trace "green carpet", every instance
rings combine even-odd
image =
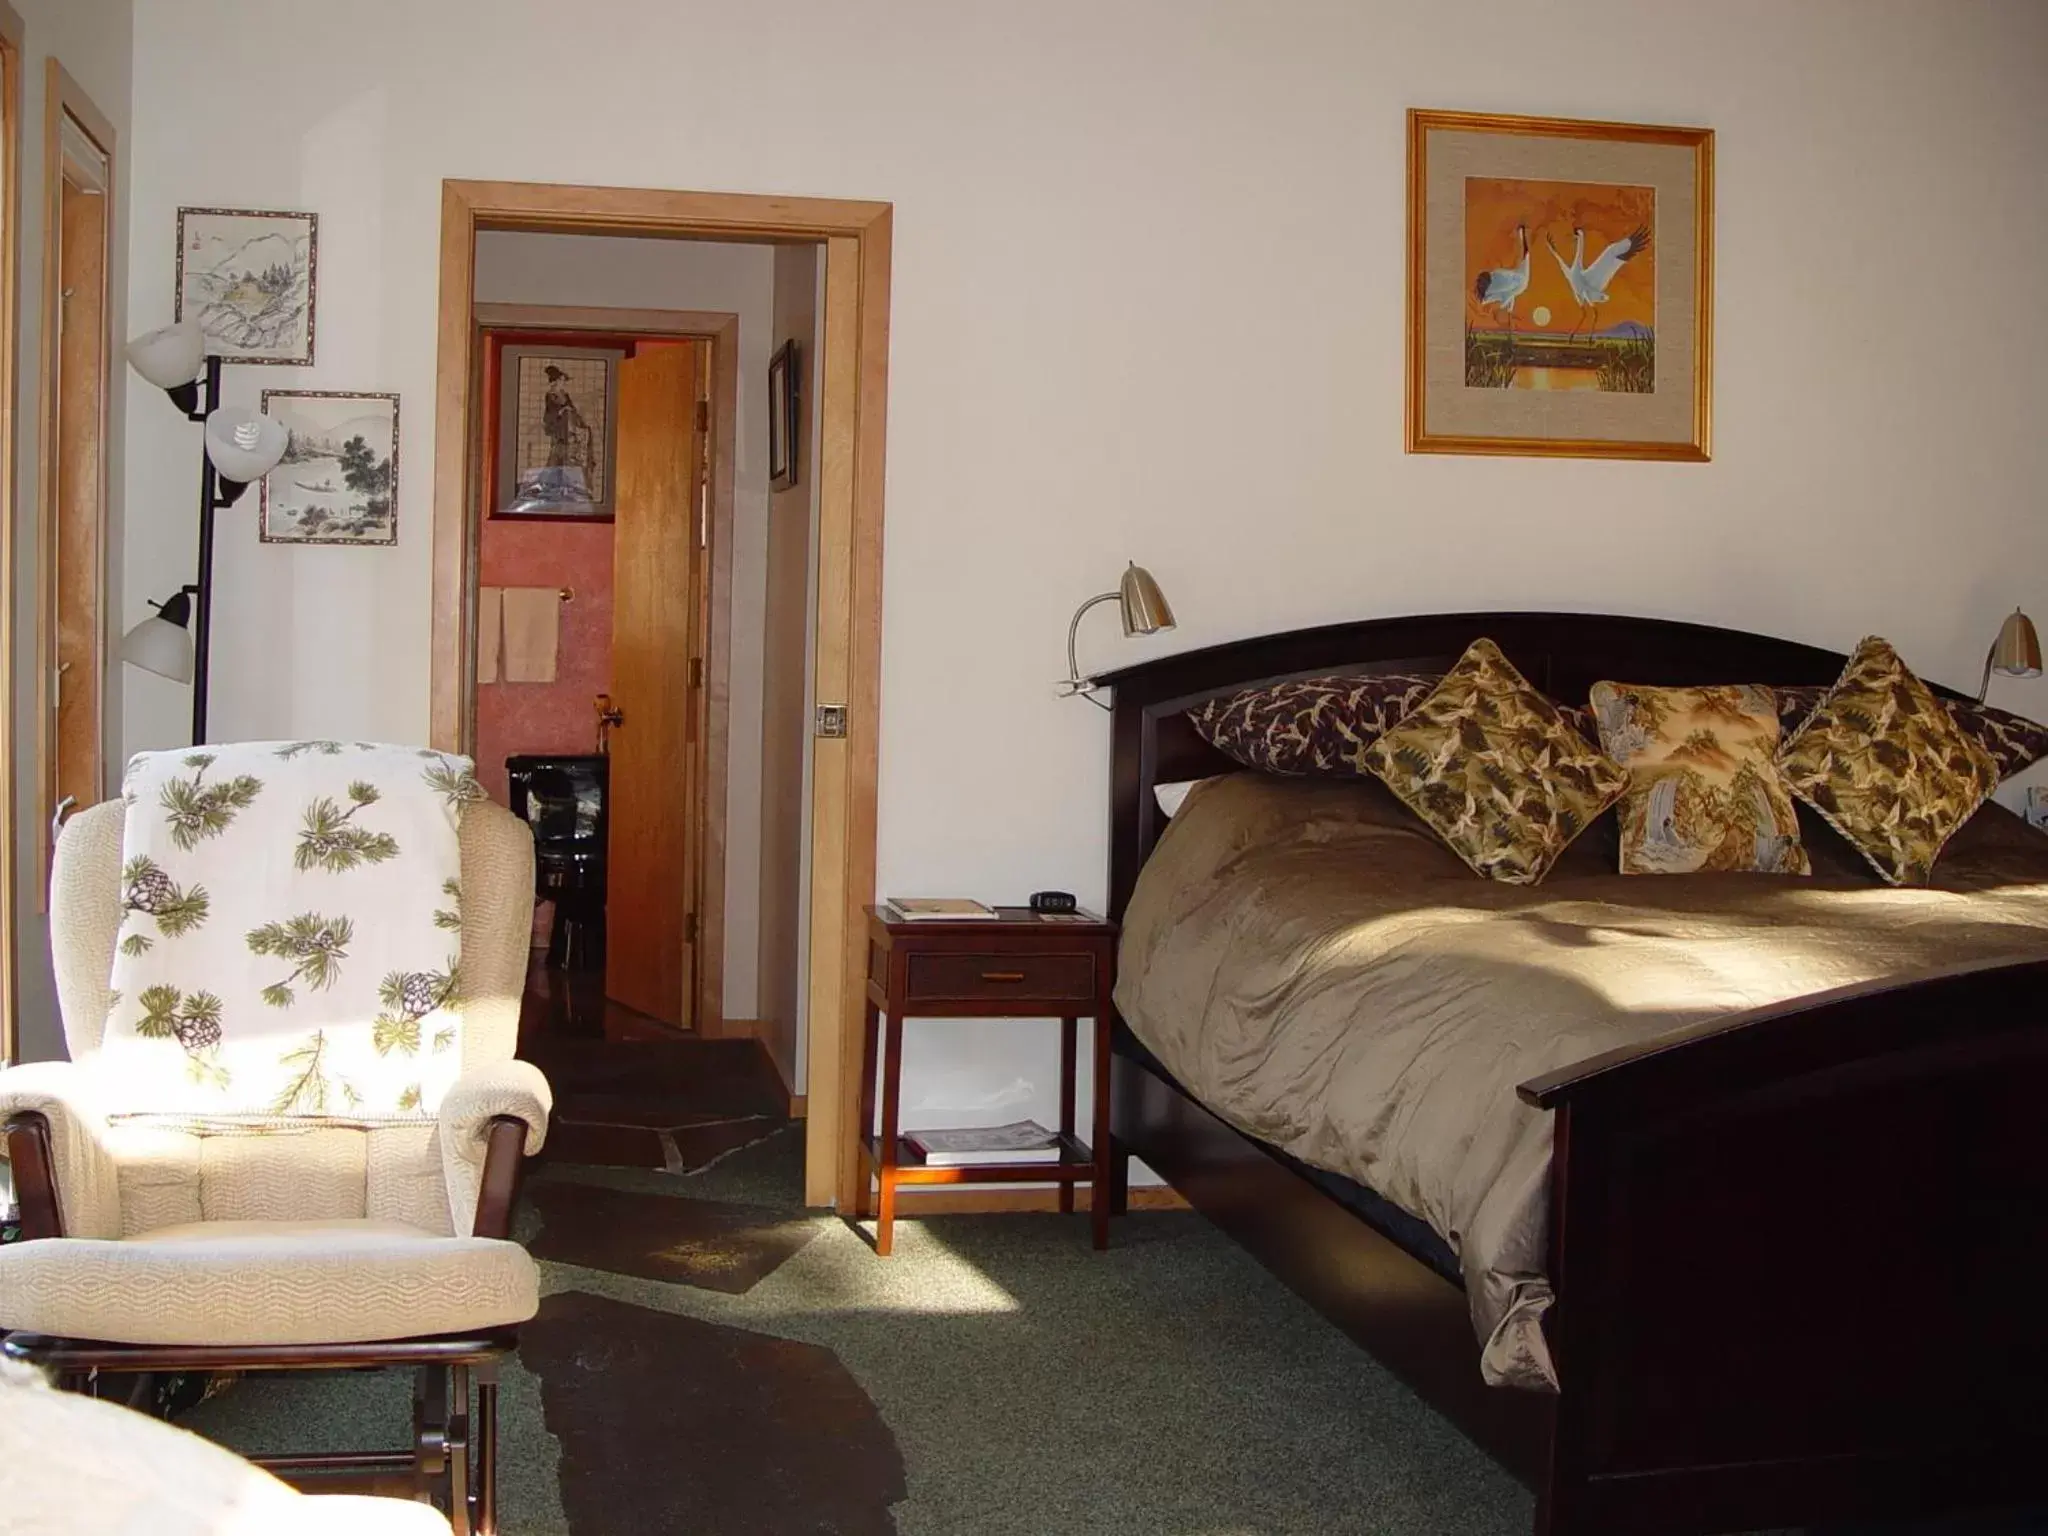
[[[1062,1532],[1170,1536],[1351,1532],[1414,1536],[1526,1536],[1532,1512],[1528,1494],[1199,1217],[1141,1212],[1120,1221],[1112,1250],[1093,1253],[1084,1219],[1034,1215],[899,1221],[894,1256],[879,1260],[861,1234],[831,1217],[807,1217],[817,1234],[743,1294],[546,1261],[543,1287],[828,1349],[864,1391],[900,1452],[905,1494],[889,1512],[903,1536]],[[507,1535],[738,1531],[755,1523],[702,1501],[704,1475],[680,1477],[657,1455],[642,1472],[690,1503],[653,1527],[621,1496],[617,1525],[562,1495],[577,1473],[547,1425],[541,1379],[523,1362],[503,1375],[501,1509]],[[387,1375],[249,1377],[180,1418],[186,1426],[245,1450],[403,1441],[410,1385]],[[785,1225],[800,1197],[801,1133],[788,1129],[695,1175],[597,1167],[548,1167],[535,1180],[754,1207]],[[786,1421],[761,1425],[750,1458],[680,1437],[667,1452],[680,1465],[696,1456],[757,1489],[800,1474],[805,1435]],[[788,1530],[866,1531],[872,1490],[849,1489],[849,1506]],[[623,1411],[660,1399],[663,1380],[613,1367]],[[522,1235],[537,1235],[538,1215],[526,1212]]]
[[[1034,1214],[899,1221],[894,1257],[880,1260],[852,1227],[799,1210],[801,1131],[786,1127],[692,1175],[591,1165],[543,1167],[522,1210],[521,1236],[539,1239],[546,1211],[558,1226],[540,1242],[546,1303],[504,1379],[501,1508],[508,1536],[814,1532],[927,1536],[1113,1532],[1125,1536],[1438,1536],[1527,1536],[1532,1498],[1369,1358],[1196,1215],[1140,1212],[1119,1221],[1111,1251],[1091,1252],[1085,1220]],[[246,1379],[183,1416],[181,1423],[239,1448],[398,1443],[408,1422],[409,1383],[390,1374]],[[2033,1525],[1986,1524],[1941,1529],[2017,1532]]]

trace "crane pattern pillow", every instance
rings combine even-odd
[[[1249,768],[1282,775],[1364,776],[1364,752],[1383,732],[1414,708],[1442,681],[1442,673],[1404,673],[1336,675],[1291,679],[1242,689],[1223,697],[1209,700],[1186,712],[1197,733],[1231,760]]]
[[[365,1126],[429,1118],[460,1070],[460,818],[464,805],[483,796],[468,758],[419,749],[332,741],[250,743],[137,754],[125,775],[120,924],[111,979],[112,1003],[98,1067],[108,1101],[124,1113],[204,1126],[243,1127],[312,1120]]]
[[[1973,815],[2000,782],[1999,764],[1879,637],[1868,637],[1856,647],[1842,673],[1779,752],[1779,767],[1791,789],[1848,839],[1885,882],[1897,885],[1925,885],[1945,842]]]

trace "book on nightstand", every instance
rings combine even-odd
[[[885,898],[885,912],[890,920],[907,922],[928,921],[993,920],[999,916],[996,910],[978,901],[961,898]]]
[[[1058,1163],[1062,1151],[1057,1134],[1030,1119],[1001,1126],[907,1132],[904,1139],[923,1156],[927,1166],[970,1166],[1015,1163]]]

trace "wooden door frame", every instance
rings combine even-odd
[[[120,172],[115,129],[54,55],[46,60],[44,115],[42,269],[38,463],[37,676],[36,680],[38,775],[39,911],[47,907],[47,878],[55,845],[49,824],[55,797],[56,630],[60,595],[57,566],[59,523],[57,467],[60,413],[55,389],[61,319],[62,122],[69,115],[107,158],[105,227],[105,337],[101,367],[99,442],[101,497],[96,603],[96,665],[100,680],[95,792],[104,793],[105,715],[107,509],[111,499],[109,426],[113,386],[111,321],[116,189]]]
[[[888,203],[699,192],[452,180],[443,183],[438,324],[430,719],[432,743],[445,749],[460,743],[463,655],[473,644],[474,605],[465,599],[474,552],[469,506],[471,471],[466,425],[471,404],[475,241],[480,230],[501,229],[825,245],[825,275],[820,378],[818,587],[814,668],[816,698],[847,706],[846,736],[814,739],[807,1020],[806,1203],[854,1210],[862,1173],[854,1155],[866,963],[866,907],[875,891],[883,517],[892,208]]]
[[[0,0],[0,200],[0,361],[0,443],[4,443],[4,460],[0,460],[0,795],[6,796],[0,834],[0,1066],[15,1061],[18,1049],[17,876],[18,757],[15,731],[17,584],[19,570],[16,555],[19,440],[19,353],[21,222],[21,182],[25,31],[21,16],[4,0]]]
[[[705,683],[696,738],[704,805],[694,808],[686,835],[697,840],[701,882],[693,907],[699,916],[690,1019],[702,1037],[715,1038],[727,1033],[722,1007],[730,684],[732,547],[737,429],[739,316],[725,312],[475,302],[476,328],[645,336],[707,342],[711,351],[711,506],[706,542]],[[462,750],[475,744],[475,636],[469,630],[462,663]],[[471,426],[473,474],[480,472],[485,430],[481,418]],[[472,560],[466,575],[465,601],[473,604],[477,573]]]

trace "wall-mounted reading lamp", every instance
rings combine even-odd
[[[187,418],[205,424],[200,490],[200,521],[197,583],[184,586],[124,636],[122,655],[129,663],[193,685],[192,740],[196,746],[206,740],[215,513],[233,505],[252,483],[281,462],[290,442],[284,426],[263,414],[220,406],[221,357],[206,355],[204,332],[195,321],[185,320],[135,338],[126,350],[130,363],[144,379],[162,389]]]
[[[2017,607],[2005,620],[1987,656],[1978,698],[1984,701],[1993,671],[2018,677],[2039,677],[2043,670],[2040,644],[2033,622]]]
[[[1094,606],[1113,601],[1118,602],[1125,637],[1145,636],[1176,627],[1174,613],[1156,579],[1146,569],[1129,562],[1117,590],[1100,594],[1080,604],[1070,623],[1068,641],[1069,676],[1058,686],[1062,696],[1083,696],[1107,711],[1112,706],[1096,695],[1098,685],[1092,677],[1085,677],[1079,672],[1076,647],[1079,626],[1084,615]]]

